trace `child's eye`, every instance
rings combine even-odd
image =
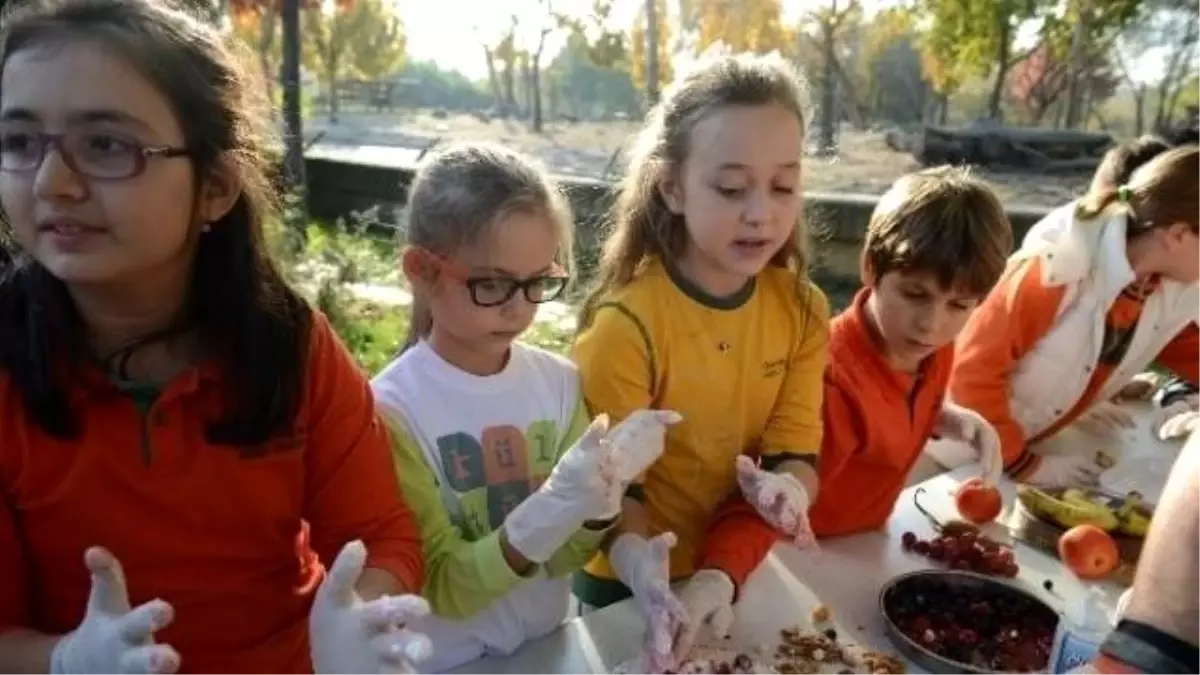
[[[718,193],[727,198],[735,198],[741,196],[745,190],[744,188],[735,188],[719,186],[716,186],[715,189]]]
[[[34,142],[34,137],[32,134],[23,132],[8,132],[0,136],[0,149],[6,152],[24,152],[28,150]]]
[[[109,134],[99,133],[94,133],[86,136],[84,140],[85,144],[85,148],[87,152],[94,155],[117,154],[124,154],[129,152],[132,146],[130,142]]]
[[[774,188],[777,193],[791,195],[795,194],[795,188],[786,186],[777,186]]]

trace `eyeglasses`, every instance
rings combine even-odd
[[[44,133],[14,125],[0,125],[0,171],[19,173],[38,171],[50,147],[57,150],[65,164],[77,174],[95,179],[116,180],[132,178],[144,172],[149,157],[171,158],[190,155],[189,149],[169,146],[147,146],[134,139],[105,131],[87,130],[75,130],[61,134]]]
[[[561,295],[569,283],[570,278],[560,266],[554,265],[548,274],[539,275],[523,279],[509,276],[476,276],[460,265],[423,249],[419,249],[429,261],[437,265],[444,273],[464,283],[468,289],[473,303],[482,307],[493,307],[502,305],[510,301],[519,290],[525,299],[532,304],[541,304],[555,300]]]

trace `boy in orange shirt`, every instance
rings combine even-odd
[[[901,178],[880,200],[869,223],[862,259],[863,288],[848,309],[831,321],[830,360],[824,376],[824,435],[818,461],[820,491],[808,515],[815,536],[833,536],[877,528],[886,522],[911,469],[930,437],[940,434],[970,442],[993,479],[1001,473],[1000,442],[992,427],[974,412],[944,404],[956,337],[969,315],[1000,277],[1013,242],[1009,221],[992,190],[963,170],[948,167],[923,171]],[[694,620],[691,632],[706,628],[719,637],[726,633],[740,586],[782,536],[740,497],[723,505],[710,523],[695,563],[696,576],[680,593]],[[755,475],[739,467],[738,480],[743,492],[751,492]],[[689,646],[696,636],[689,633],[682,642]]]

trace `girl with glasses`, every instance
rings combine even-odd
[[[413,292],[411,335],[403,353],[372,381],[377,399],[394,428],[397,475],[420,524],[427,572],[424,593],[435,612],[415,628],[431,638],[436,656],[422,666],[434,673],[489,654],[508,654],[528,640],[552,631],[566,618],[569,596],[568,574],[585,564],[612,530],[626,485],[660,455],[666,425],[679,419],[668,411],[640,411],[609,432],[605,417],[589,423],[574,366],[564,358],[520,342],[517,337],[532,323],[538,305],[560,297],[569,281],[570,213],[563,197],[540,170],[513,151],[485,145],[465,145],[442,150],[420,170],[410,190],[407,239],[401,265]]]
[[[419,597],[422,563],[416,523],[395,488],[387,429],[378,417],[368,384],[323,317],[287,286],[268,254],[262,229],[277,213],[269,187],[265,105],[217,30],[157,0],[32,0],[6,16],[0,38],[0,203],[20,253],[0,278],[0,672],[381,672],[405,668],[428,644],[402,628],[405,618],[427,608]]]

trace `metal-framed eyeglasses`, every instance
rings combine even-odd
[[[99,180],[119,180],[133,178],[144,172],[150,157],[170,158],[187,156],[191,154],[187,148],[164,145],[146,145],[131,137],[104,131],[85,129],[72,130],[64,133],[44,133],[22,123],[0,123],[0,171],[15,173],[37,172],[50,149],[56,150],[66,166],[79,175]]]

